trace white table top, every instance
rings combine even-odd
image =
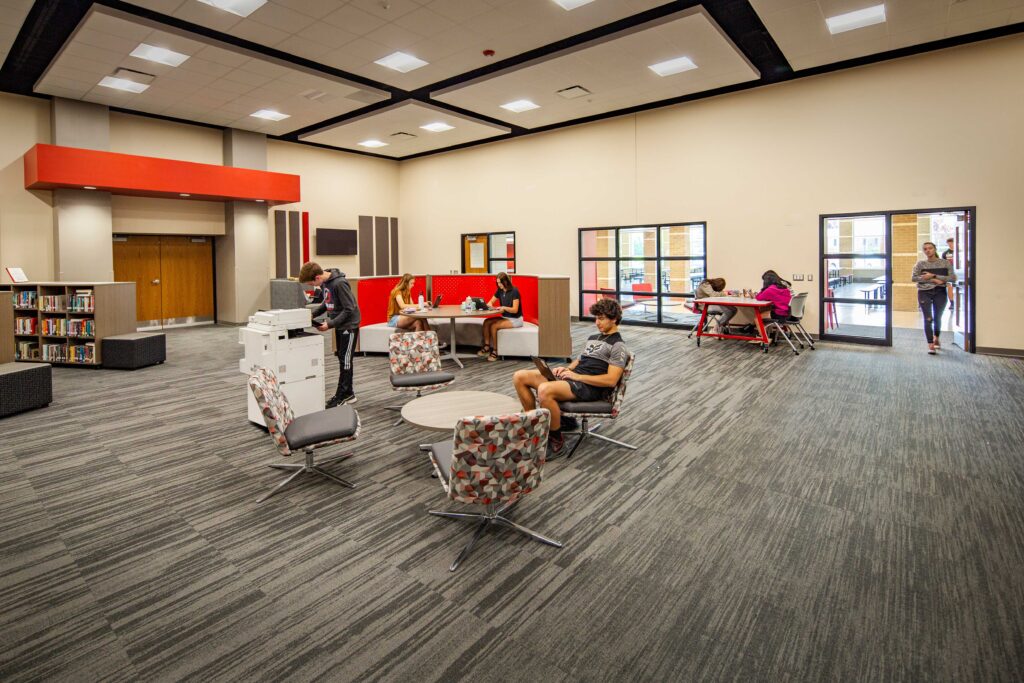
[[[402,417],[406,422],[423,428],[442,431],[452,431],[459,419],[466,416],[487,415],[503,415],[522,412],[522,407],[517,399],[502,394],[480,391],[443,391],[415,399],[405,404],[401,412]]]
[[[703,305],[724,305],[735,306],[758,307],[766,307],[771,305],[772,302],[736,296],[724,296],[720,297],[711,297],[695,299],[696,303]]]
[[[459,305],[443,305],[436,308],[420,310],[410,313],[405,313],[400,311],[400,314],[415,318],[448,318],[475,317],[495,315],[499,312],[494,309],[483,310],[463,311]]]

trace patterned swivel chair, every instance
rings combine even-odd
[[[351,452],[333,456],[314,462],[313,451],[318,448],[357,439],[360,429],[360,420],[357,412],[349,406],[341,406],[296,417],[273,372],[264,368],[255,368],[248,381],[250,387],[263,415],[266,426],[279,452],[286,457],[300,450],[305,454],[304,464],[281,463],[268,465],[272,468],[295,472],[269,493],[256,501],[260,503],[279,492],[291,482],[303,474],[313,474],[349,488],[355,488],[355,484],[334,475],[323,469],[324,465],[334,463],[352,456]]]
[[[429,514],[446,518],[477,523],[477,530],[449,568],[453,572],[468,555],[477,541],[489,527],[496,524],[516,531],[542,543],[560,548],[562,544],[516,523],[505,516],[522,498],[540,486],[546,454],[551,412],[543,408],[531,411],[500,416],[464,417],[457,422],[453,439],[425,446],[441,483],[449,499],[458,502],[485,506],[483,513],[468,513],[431,510]]]
[[[433,331],[418,331],[416,332],[392,334],[389,339],[390,381],[394,391],[416,392],[416,399],[425,393],[451,384],[455,378],[454,374],[441,371],[441,367],[437,336]],[[403,406],[388,406],[389,410],[401,411]],[[403,421],[400,416],[396,425]]]
[[[636,450],[636,446],[596,433],[603,423],[599,423],[590,428],[589,423],[590,418],[605,419],[614,419],[618,417],[621,411],[621,405],[626,392],[627,383],[633,369],[635,354],[630,354],[618,383],[614,388],[612,395],[608,401],[575,401],[559,402],[562,417],[571,417],[579,420],[579,437],[565,457],[570,458],[587,437],[591,436],[631,450]]]

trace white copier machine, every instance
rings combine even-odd
[[[303,331],[312,325],[310,309],[277,309],[259,312],[249,317],[249,325],[239,330],[239,343],[244,346],[244,357],[240,360],[239,369],[243,374],[250,375],[256,366],[273,370],[296,417],[323,410],[325,385],[324,368],[324,337],[317,333]],[[249,421],[265,427],[263,416],[250,388],[246,386]]]

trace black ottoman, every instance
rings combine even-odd
[[[44,363],[12,362],[0,365],[0,417],[47,406],[52,400],[52,384],[51,365]]]
[[[134,369],[162,363],[166,360],[166,350],[165,335],[161,333],[153,333],[139,332],[106,337],[101,339],[102,366],[106,368],[127,369]]]

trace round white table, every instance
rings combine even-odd
[[[444,391],[414,399],[405,404],[401,411],[402,418],[409,423],[422,428],[441,431],[452,431],[459,419],[466,416],[489,415],[503,415],[521,412],[522,406],[516,398],[491,392],[477,391]]]
[[[493,309],[465,311],[458,305],[446,305],[407,313],[401,311],[401,314],[409,317],[426,319],[443,318],[448,318],[450,322],[450,332],[449,353],[441,358],[448,358],[454,361],[460,368],[464,367],[456,350],[456,318],[482,317],[495,315],[498,311]]]

